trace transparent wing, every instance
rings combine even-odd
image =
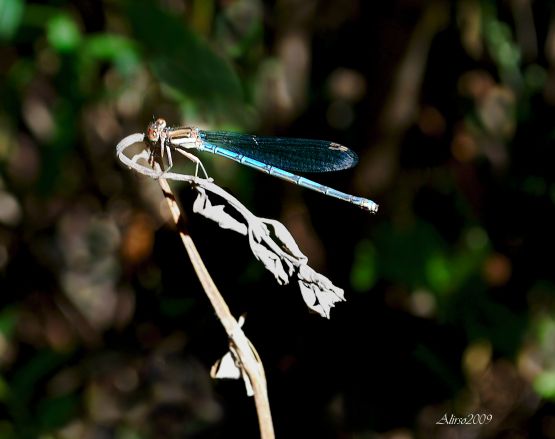
[[[346,147],[333,142],[319,140],[290,138],[256,136],[252,135],[229,132],[209,131],[199,131],[200,138],[206,143],[203,149],[211,152],[214,146],[218,146],[228,150],[254,159],[275,167],[294,172],[323,172],[336,171],[353,167],[358,161],[358,155]]]

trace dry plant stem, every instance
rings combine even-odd
[[[199,253],[185,226],[184,220],[179,207],[166,179],[160,178],[159,182],[186,250],[201,284],[226,332],[230,340],[231,348],[236,354],[242,368],[250,380],[253,389],[260,430],[262,439],[271,439],[275,437],[272,420],[263,365],[255,355],[250,343],[237,322],[208,272]]]

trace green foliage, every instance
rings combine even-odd
[[[512,31],[508,23],[501,21],[498,16],[496,7],[494,2],[483,2],[484,21],[483,24],[484,38],[489,47],[490,54],[494,57],[498,67],[500,75],[508,82],[514,85],[519,86],[522,79],[522,74],[520,70],[521,56],[520,49],[514,40]]]
[[[368,240],[360,241],[355,250],[355,255],[351,272],[351,285],[354,290],[360,292],[369,291],[375,283],[377,279],[377,268],[376,251],[372,242]]]
[[[1,376],[0,377],[0,401],[4,402],[8,399],[9,395],[9,385],[7,381]]]
[[[18,313],[16,308],[12,307],[6,307],[0,311],[0,335],[6,338],[11,337],[14,331],[17,321],[18,317]]]
[[[555,371],[546,371],[541,373],[535,378],[534,383],[534,389],[538,394],[547,399],[553,401],[555,400]]]
[[[50,431],[54,429],[62,427],[69,422],[78,410],[79,406],[80,396],[76,394],[45,398],[41,400],[37,407],[38,422],[43,430]]]
[[[162,298],[160,302],[160,308],[163,315],[171,318],[182,317],[191,309],[194,304],[194,300],[190,298]]]
[[[101,33],[88,36],[83,43],[81,50],[81,58],[83,63],[89,60],[104,61],[112,63],[122,75],[129,75],[136,71],[141,62],[137,47],[134,41],[124,36],[107,33]]]
[[[204,109],[208,109],[215,114],[224,114],[232,111],[236,114],[242,102],[242,91],[240,83],[235,73],[227,63],[210,49],[207,43],[189,29],[187,25],[176,17],[162,10],[153,3],[146,1],[129,1],[127,11],[136,39],[142,47],[142,55],[160,81],[169,86],[176,95],[186,97],[200,104]]]
[[[513,356],[519,348],[528,320],[527,316],[523,313],[514,311],[504,304],[499,302],[489,295],[483,281],[474,275],[458,289],[456,295],[449,303],[444,313],[445,321],[461,328],[466,332],[468,340],[472,341],[485,339],[491,342],[496,351],[508,356]]]
[[[70,53],[77,50],[81,41],[81,34],[77,25],[68,14],[61,13],[52,17],[47,22],[47,39],[51,46],[57,51],[61,53]]]
[[[35,393],[41,386],[41,382],[64,364],[68,356],[45,350],[37,353],[15,373],[10,382],[9,395],[7,406],[13,418],[17,431],[26,436],[32,436],[43,428],[59,427],[67,421],[75,409],[75,396],[68,396],[41,399],[36,407],[32,404]]]
[[[18,439],[18,437],[15,432],[13,426],[9,421],[5,420],[0,420],[0,437],[3,439]]]
[[[8,40],[13,37],[20,24],[24,8],[24,4],[23,0],[0,0],[0,40]]]
[[[445,260],[445,244],[432,226],[422,221],[418,221],[400,228],[395,228],[391,223],[382,224],[376,232],[376,246],[379,256],[379,267],[381,276],[386,279],[397,282],[401,282],[412,288],[427,286],[438,288],[444,287],[449,281],[449,275]]]

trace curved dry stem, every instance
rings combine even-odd
[[[210,275],[186,227],[185,220],[169,185],[165,179],[159,177],[159,182],[166,200],[169,206],[173,219],[177,226],[179,233],[189,257],[202,286],[227,334],[230,342],[230,349],[235,355],[241,369],[247,376],[253,389],[261,436],[264,439],[275,438],[267,390],[266,380],[262,363],[252,345],[245,335],[237,321],[232,314]]]
[[[185,248],[200,282],[229,338],[230,350],[234,359],[253,391],[262,439],[271,439],[275,437],[267,391],[266,379],[262,363],[254,347],[245,335],[237,321],[232,314],[210,275],[187,229],[185,219],[173,194],[166,178],[194,183],[200,181],[196,177],[162,171],[158,164],[154,162],[154,168],[148,168],[140,164],[140,159],[148,162],[149,154],[144,150],[130,159],[124,153],[125,149],[135,143],[143,142],[144,134],[134,134],[128,136],[118,143],[116,150],[119,159],[130,168],[158,180]],[[210,186],[211,180],[201,180]]]

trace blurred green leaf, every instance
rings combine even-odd
[[[79,399],[78,395],[64,395],[51,398],[47,398],[40,401],[37,410],[40,424],[45,429],[53,429],[62,426],[68,422],[77,410]]]
[[[58,51],[62,53],[67,53],[75,51],[79,46],[81,39],[81,35],[78,26],[70,16],[66,14],[58,14],[47,21],[47,38],[51,46]]]
[[[0,438],[5,439],[14,439],[17,437],[15,433],[13,425],[8,421],[6,420],[0,420]]]
[[[13,397],[10,403],[20,416],[27,412],[29,408],[28,404],[33,394],[36,390],[37,383],[47,375],[60,366],[67,359],[67,355],[63,355],[47,350],[35,354],[27,364],[22,365],[13,376],[11,380],[11,388]]]
[[[9,394],[9,385],[6,381],[3,376],[0,376],[0,401],[5,401]]]
[[[229,64],[216,54],[208,45],[189,29],[186,23],[177,17],[162,10],[149,1],[129,2],[128,14],[137,40],[142,44],[145,58],[149,63],[156,77],[164,84],[170,87],[180,95],[194,100],[211,113],[224,113],[230,116],[238,116],[238,107],[242,106],[242,89],[238,78]]]
[[[52,18],[60,14],[60,7],[49,5],[45,2],[41,4],[37,3],[28,3],[25,5],[25,9],[22,21],[22,26],[25,26],[29,28],[38,28],[43,29]]]
[[[124,426],[122,427],[117,429],[115,436],[116,439],[142,439],[144,436],[141,435],[129,427],[128,426]]]
[[[504,82],[511,84],[520,84],[522,81],[522,75],[519,66],[522,58],[520,48],[513,37],[510,25],[499,19],[497,8],[495,2],[483,2],[483,25],[485,40],[492,58],[496,61],[499,72]]]
[[[503,303],[498,301],[489,294],[480,274],[476,272],[473,277],[467,279],[465,283],[455,290],[450,297],[450,301],[442,309],[445,320],[463,329],[466,333],[467,339],[471,341],[484,339],[490,340],[495,350],[503,355],[512,356],[517,352],[527,327],[527,313],[521,310],[513,310]]]
[[[81,52],[82,57],[89,59],[94,59],[113,62],[116,67],[123,73],[131,73],[139,63],[140,59],[136,45],[129,39],[123,36],[106,33],[102,33],[90,36],[84,41]]]
[[[14,330],[16,325],[17,321],[18,314],[16,309],[12,307],[8,307],[0,311],[0,332],[6,337],[10,337]]]
[[[435,292],[446,292],[452,284],[452,276],[450,268],[450,264],[445,254],[439,251],[429,256],[426,262],[426,275],[428,283]]]
[[[0,0],[0,40],[9,40],[15,33],[20,24],[23,13],[24,5],[23,0]]]
[[[532,93],[539,92],[543,89],[548,78],[548,73],[544,67],[537,64],[533,64],[525,68],[524,76],[527,86]]]
[[[555,371],[546,371],[539,374],[535,379],[533,383],[533,387],[538,394],[544,398],[552,400],[555,400]]]
[[[535,328],[538,338],[543,350],[555,349],[554,340],[555,342],[555,322],[551,316],[541,316],[536,319]]]
[[[359,243],[356,248],[353,265],[351,272],[351,285],[354,290],[360,292],[368,291],[375,284],[377,277],[377,272],[376,251],[371,241],[365,240]]]
[[[470,241],[453,256],[449,260],[449,269],[451,277],[451,281],[446,287],[452,290],[460,287],[470,278],[480,271],[484,261],[490,253],[490,245],[487,236],[478,228],[473,228],[470,232],[475,238],[468,238]]]
[[[42,152],[42,164],[40,176],[37,186],[40,193],[44,195],[49,195],[55,190],[72,192],[75,188],[79,181],[67,180],[68,174],[60,171],[63,167],[63,163],[69,153],[75,146],[75,138],[78,123],[76,121],[77,114],[75,110],[74,103],[71,99],[60,99],[54,104],[52,113],[54,117],[55,134],[49,148],[44,148]],[[73,83],[74,79],[73,75],[68,75],[65,80],[69,83]],[[68,87],[70,93],[74,93],[70,86]]]
[[[233,58],[238,58],[244,56],[248,57],[251,56],[261,49],[263,50],[264,24],[264,18],[262,9],[254,3],[248,4],[245,2],[235,2],[229,4],[222,14],[216,16],[214,25],[216,34],[220,44],[225,48],[227,55]],[[245,15],[249,18],[244,20]]]
[[[431,225],[422,221],[418,221],[404,228],[395,228],[390,224],[383,224],[376,234],[376,244],[377,252],[380,256],[379,261],[380,272],[388,280],[402,282],[412,288],[423,286],[428,286],[432,288],[445,283],[445,268],[444,257],[445,243]]]
[[[162,314],[171,317],[177,317],[182,315],[189,311],[194,304],[194,300],[190,298],[164,298],[160,303],[160,307]]]
[[[34,66],[32,62],[26,59],[20,59],[12,66],[8,73],[8,77],[6,82],[12,87],[15,93],[22,93],[32,79],[35,71]]]

